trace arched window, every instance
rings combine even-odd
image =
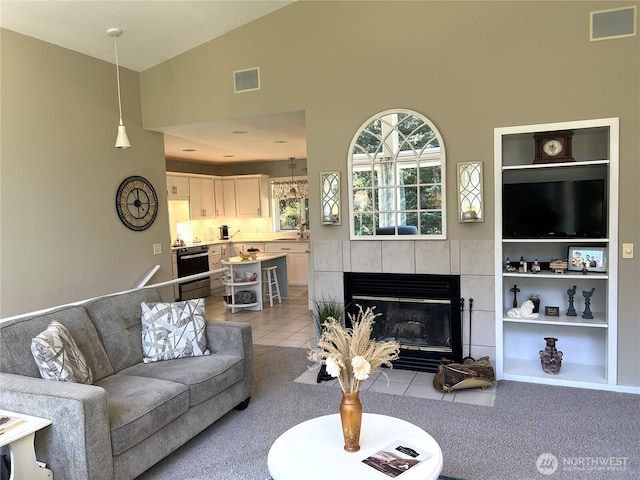
[[[424,116],[411,110],[395,109],[382,112],[368,119],[356,133],[351,143],[348,160],[351,239],[403,239],[412,240],[420,238],[446,239],[445,182],[445,153],[441,135],[432,123]]]

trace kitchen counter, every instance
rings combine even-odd
[[[174,251],[180,248],[199,246],[203,245],[204,246],[211,245],[241,243],[247,244],[256,243],[285,243],[289,242],[294,243],[311,242],[311,238],[306,238],[302,239],[298,238],[293,238],[289,239],[280,237],[281,238],[269,239],[258,239],[214,240],[203,241],[194,243],[193,242],[185,243],[185,245],[179,246],[171,245],[171,250]]]
[[[258,253],[256,256],[256,260],[250,259],[247,260],[243,259],[239,256],[231,257],[222,261],[223,264],[232,264],[239,263],[243,264],[258,263],[264,262],[287,256],[287,253],[279,253],[275,252],[273,253]]]

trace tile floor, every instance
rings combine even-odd
[[[206,315],[208,321],[243,321],[252,324],[254,344],[300,348],[307,349],[313,340],[314,332],[311,312],[308,307],[307,289],[289,287],[289,298],[271,307],[267,303],[263,311],[240,311],[233,314],[226,308],[222,298],[222,292],[209,296],[206,300]],[[388,379],[380,372],[373,375],[362,385],[362,391],[382,392],[414,397],[432,399],[485,406],[493,406],[496,394],[496,385],[485,390],[477,389],[460,390],[449,394],[437,391],[432,384],[434,373],[394,369],[385,369]],[[307,370],[308,365],[301,365],[301,375],[294,381],[302,383],[317,385],[321,388],[339,388],[337,380],[316,383],[317,370]]]

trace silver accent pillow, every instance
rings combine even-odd
[[[210,351],[207,348],[207,341],[205,333],[205,303],[203,298],[180,302],[168,303],[141,303],[142,311],[142,339],[143,359],[144,363],[148,363],[170,359],[210,355]]]
[[[77,346],[71,334],[65,326],[56,321],[52,321],[45,330],[32,339],[31,346],[31,351],[43,379],[88,384],[92,384],[93,378],[91,369],[87,363],[84,356]]]

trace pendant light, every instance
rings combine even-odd
[[[295,187],[295,185],[293,177],[293,172],[296,166],[296,164],[292,162],[295,160],[295,157],[290,157],[289,160],[290,161],[289,168],[291,171],[291,187],[290,191],[286,194],[286,199],[290,200],[299,198],[299,196],[297,191]]]
[[[128,138],[122,118],[121,95],[120,85],[119,68],[117,48],[117,37],[121,36],[123,32],[120,28],[109,28],[106,33],[114,39],[115,56],[117,80],[119,115],[119,121],[118,130],[115,147],[121,149],[131,148],[131,144]]]

